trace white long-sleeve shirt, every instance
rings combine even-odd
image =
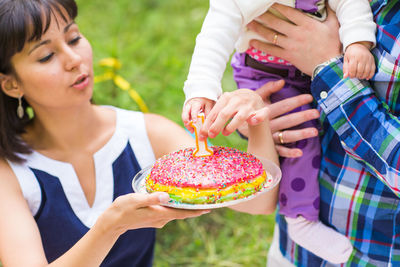
[[[222,94],[221,80],[230,56],[235,49],[240,52],[246,51],[249,46],[249,40],[254,39],[263,39],[255,34],[246,30],[246,25],[257,17],[264,13],[275,3],[281,4],[295,8],[295,0],[210,0],[210,7],[204,22],[200,33],[196,39],[196,43],[187,79],[184,85],[184,89],[186,100],[196,97],[204,97],[215,101]],[[336,13],[340,24],[339,35],[344,48],[353,43],[363,41],[368,41],[375,44],[375,36],[376,24],[374,23],[368,0],[327,0],[330,6]],[[319,4],[323,4],[323,0]]]

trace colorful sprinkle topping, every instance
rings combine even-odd
[[[152,169],[148,179],[158,184],[170,186],[183,187],[191,187],[203,189],[209,188],[211,189],[224,188],[231,185],[248,181],[253,179],[258,176],[262,175],[264,171],[262,164],[256,157],[252,155],[233,148],[215,146],[210,148],[215,152],[212,156],[204,157],[194,157],[193,152],[194,148],[187,148],[164,156],[157,160]]]

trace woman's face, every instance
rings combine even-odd
[[[18,87],[28,103],[32,106],[35,111],[42,109],[66,109],[78,106],[84,103],[89,103],[92,94],[93,86],[92,50],[89,43],[80,32],[78,26],[71,20],[64,21],[56,11],[56,15],[52,18],[50,26],[46,33],[42,35],[41,40],[26,43],[22,51],[14,55],[11,60],[16,76]]]

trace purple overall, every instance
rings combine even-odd
[[[298,158],[280,158],[282,174],[282,179],[280,184],[279,199],[280,213],[288,217],[295,218],[300,215],[308,220],[317,221],[319,212],[319,192],[318,175],[321,157],[319,137],[315,137],[289,144],[284,144],[288,147],[295,147],[303,150],[303,156]],[[305,93],[309,93],[310,81],[310,77],[303,74],[293,66],[290,66],[268,63],[257,62],[272,70],[272,72],[268,72],[248,66],[249,55],[243,53],[236,53],[233,57],[231,62],[234,72],[234,78],[237,84],[238,88],[246,88],[256,90],[269,81],[273,81],[285,79],[285,87],[271,96],[271,102],[277,102],[283,99]],[[316,120],[303,123],[297,128],[318,127]],[[310,105],[305,105],[292,111],[293,112],[310,109]]]

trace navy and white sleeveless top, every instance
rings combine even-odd
[[[39,228],[46,256],[49,262],[53,261],[69,249],[93,226],[100,214],[108,208],[116,197],[133,192],[131,184],[133,176],[143,168],[153,163],[155,159],[151,145],[146,132],[143,113],[116,109],[116,129],[110,140],[98,151],[94,155],[94,160],[96,180],[96,193],[93,205],[89,206],[77,176],[71,164],[51,159],[35,151],[29,155],[24,155],[26,162],[22,164],[9,163],[18,179],[24,196],[36,221]],[[101,266],[151,266],[152,262],[155,239],[155,229],[146,228],[128,231],[121,235],[103,262]]]

